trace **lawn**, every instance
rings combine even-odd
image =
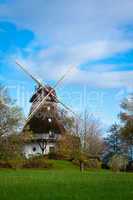
[[[79,170],[79,169],[68,162],[56,161],[55,164],[55,169],[49,170],[4,170],[0,170],[0,200],[129,200],[133,199],[133,174],[129,173],[114,173],[106,171],[86,171],[82,173]]]

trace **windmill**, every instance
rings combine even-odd
[[[77,117],[77,115],[72,109],[67,106],[61,101],[58,98],[55,90],[57,87],[63,80],[73,67],[71,66],[68,70],[57,82],[53,87],[44,84],[34,76],[23,66],[18,62],[16,61],[17,66],[18,66],[33,80],[34,80],[37,85],[35,92],[31,98],[30,101],[32,104],[29,115],[27,119],[25,124],[24,129],[28,126],[33,132],[34,134],[34,138],[30,143],[26,144],[24,148],[24,152],[26,156],[32,155],[40,153],[44,154],[48,154],[49,152],[54,150],[56,142],[61,136],[61,135],[65,133],[65,127],[64,127],[61,119],[61,115],[57,104],[61,104],[65,109],[73,114]]]

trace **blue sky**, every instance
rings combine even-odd
[[[35,83],[20,70],[15,64],[16,59],[26,66],[33,74],[46,83],[54,84],[67,69],[70,65],[74,66],[74,70],[69,75],[57,89],[57,92],[62,101],[73,108],[76,112],[80,113],[86,108],[91,113],[101,120],[102,125],[107,127],[117,120],[117,116],[120,111],[120,103],[123,98],[133,91],[133,5],[133,1],[129,0],[77,0],[70,1],[60,0],[55,1],[49,0],[31,0],[27,1],[13,0],[0,0],[0,82],[8,87],[11,95],[15,99],[17,104],[22,107],[23,111],[27,116],[30,104],[28,102],[34,90]]]

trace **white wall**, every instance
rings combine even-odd
[[[24,145],[24,147],[23,152],[27,159],[28,158],[31,156],[39,154],[43,154],[42,153],[41,149],[38,143],[34,142],[33,143],[27,144]],[[49,152],[49,148],[51,147],[53,147],[56,146],[52,143],[48,143],[50,144],[47,144],[45,151],[44,149],[44,153],[46,156]],[[33,150],[33,148],[36,148],[36,151]]]

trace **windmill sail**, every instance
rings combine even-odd
[[[60,133],[65,130],[62,125],[59,112],[60,112],[58,108],[56,98],[53,98],[53,97],[51,94],[48,99],[45,102],[38,110],[37,114],[32,116],[33,117],[29,120],[28,124],[33,132],[44,133],[49,133],[50,131],[58,133]],[[53,89],[49,86],[47,86],[47,90],[39,87],[33,95],[30,100],[30,101],[32,104],[30,112],[31,113],[35,110],[38,105],[38,103],[42,101],[47,95],[48,92],[46,91],[48,90],[52,90]],[[56,93],[54,89],[53,94],[54,92],[54,96],[56,96]]]
[[[66,131],[61,119],[60,111],[58,107],[58,103],[65,107],[64,108],[68,110],[77,116],[78,115],[74,112],[67,106],[58,99],[56,94],[55,89],[61,82],[65,77],[70,70],[70,69],[59,79],[53,88],[42,83],[29,72],[20,64],[17,61],[16,64],[29,76],[36,82],[38,87],[37,87],[35,92],[31,98],[30,100],[31,106],[30,112],[25,125],[24,129],[28,126],[35,136],[31,143],[25,147],[25,151],[27,155],[31,153],[31,154],[34,153],[36,148],[38,148],[37,143],[38,143],[40,148],[42,149],[42,153],[44,153],[44,149],[46,150],[45,153],[49,153],[49,149],[54,147],[57,140],[60,136],[61,135]],[[39,153],[40,150],[38,149],[37,153]],[[31,152],[29,153],[26,152]]]
[[[43,89],[44,87],[47,92],[48,92],[48,96],[51,95],[55,98],[56,98],[56,99],[65,109],[69,111],[73,114],[78,118],[80,117],[71,109],[71,108],[67,106],[62,102],[55,96],[54,97],[54,93],[53,92],[48,90],[46,86],[43,84],[29,72],[19,63],[16,61],[16,64],[28,75],[39,85],[40,88],[40,85]],[[71,71],[73,67],[71,67],[57,82],[54,87],[54,89],[59,85],[57,84],[61,84],[60,83],[65,77],[68,73],[69,71],[70,73],[70,69]],[[29,117],[30,119],[30,116]]]

